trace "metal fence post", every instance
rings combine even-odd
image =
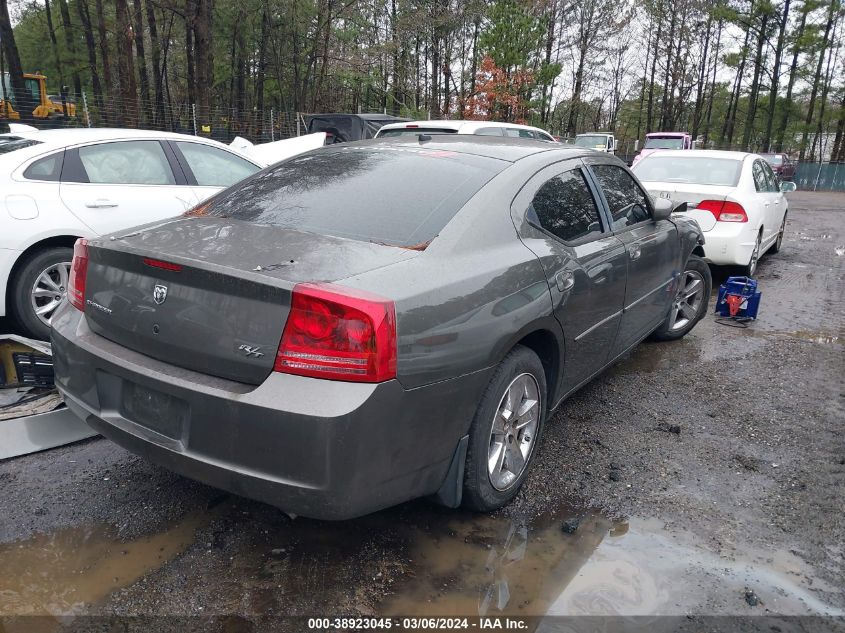
[[[85,116],[87,127],[91,129],[91,123],[89,110],[88,106],[87,97],[84,89],[81,93],[83,104],[83,111]]]
[[[192,112],[193,132],[196,137],[197,135],[197,131],[196,110],[196,104],[192,103],[191,106]]]
[[[300,113],[296,111],[297,134],[296,134],[298,138],[301,134],[300,129]]]
[[[822,161],[821,163],[820,161],[819,166],[819,167],[812,191],[816,191],[820,177],[823,165]]]
[[[274,125],[274,110],[275,109],[271,108],[270,113],[270,124],[271,138],[271,142],[275,142]]]

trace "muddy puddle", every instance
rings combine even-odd
[[[834,593],[836,588],[821,586],[801,560],[786,552],[718,556],[666,531],[659,521],[636,519],[614,522],[593,511],[579,514],[556,513],[529,523],[488,517],[454,518],[442,531],[417,535],[411,553],[414,563],[413,573],[378,610],[384,614],[497,615],[669,615],[713,612],[717,603],[721,614],[752,614],[743,598],[750,587],[770,612],[782,614],[818,614],[843,615],[843,611],[829,606],[810,589],[810,585]]]
[[[84,613],[88,605],[98,603],[115,590],[132,584],[150,572],[166,564],[189,547],[204,519],[198,515],[189,517],[164,531],[132,541],[123,541],[116,536],[114,527],[102,525],[68,528],[49,534],[40,534],[28,540],[0,545],[0,615],[64,615]]]
[[[528,520],[450,511],[419,502],[346,523],[280,520],[277,513],[240,501],[224,504],[218,511],[193,513],[163,531],[130,541],[121,541],[110,527],[74,528],[0,546],[0,616],[36,614],[63,615],[110,611],[118,589],[148,597],[142,612],[157,614],[163,585],[168,587],[168,604],[192,604],[208,615],[210,611],[256,617],[270,613],[300,615],[334,611],[389,615],[658,615],[700,613],[749,614],[744,592],[750,588],[760,600],[760,613],[844,615],[823,600],[836,589],[821,584],[801,560],[787,552],[713,553],[694,541],[688,533],[672,533],[656,520],[613,521],[597,511],[565,507]],[[183,585],[174,585],[171,578],[185,573],[193,579]]]

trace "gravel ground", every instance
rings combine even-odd
[[[764,295],[759,320],[747,329],[725,328],[708,315],[684,341],[646,344],[572,397],[548,422],[536,464],[516,501],[492,518],[451,511],[420,500],[351,522],[330,524],[289,518],[274,508],[226,494],[170,473],[99,439],[1,463],[0,613],[225,614],[247,620],[272,614],[381,613],[403,608],[481,610],[488,576],[500,578],[489,552],[503,551],[511,577],[510,607],[541,614],[582,583],[596,562],[615,556],[611,538],[619,537],[638,562],[635,582],[660,575],[670,588],[653,592],[663,602],[637,604],[646,612],[715,614],[744,612],[754,600],[723,587],[746,576],[685,570],[664,573],[654,561],[666,547],[685,547],[691,560],[714,559],[713,569],[748,563],[755,569],[750,577],[772,588],[767,612],[792,612],[783,578],[794,577],[802,609],[845,608],[845,268],[845,194],[790,194],[790,213],[783,251],[762,259],[758,275]],[[596,603],[602,613],[631,611],[617,595]],[[518,555],[534,565],[523,575],[510,554],[521,537],[530,542]],[[697,588],[678,599],[670,585],[689,581]],[[574,535],[565,535],[557,526],[575,520]],[[726,271],[715,270],[715,282],[725,279]]]

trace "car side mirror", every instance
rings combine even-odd
[[[675,206],[672,200],[664,198],[658,198],[653,200],[653,219],[656,221],[664,220],[669,218]]]
[[[793,192],[797,190],[797,186],[794,182],[788,181],[782,181],[780,184],[780,191],[784,193],[788,193]]]

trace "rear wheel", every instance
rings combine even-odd
[[[491,511],[506,505],[518,492],[526,476],[541,434],[545,409],[546,379],[542,364],[534,352],[524,346],[517,346],[501,362],[483,395],[471,427],[464,479],[463,506],[480,511]]]
[[[776,253],[780,252],[785,231],[785,227],[787,218],[787,214],[785,213],[778,235],[777,239],[774,245],[770,249],[770,253]]]
[[[712,288],[712,278],[709,267],[701,258],[691,254],[678,281],[678,289],[672,303],[669,313],[661,326],[652,334],[652,338],[662,341],[678,340],[684,336],[702,319],[706,312]]]
[[[742,274],[747,277],[753,277],[756,272],[760,256],[762,255],[761,251],[762,245],[762,236],[763,232],[762,227],[758,233],[754,248],[752,252],[751,257],[748,264],[742,267]]]
[[[26,335],[41,340],[48,340],[50,336],[50,323],[57,308],[65,300],[73,250],[67,247],[57,247],[36,252],[25,260],[12,281],[12,310],[15,320]]]

